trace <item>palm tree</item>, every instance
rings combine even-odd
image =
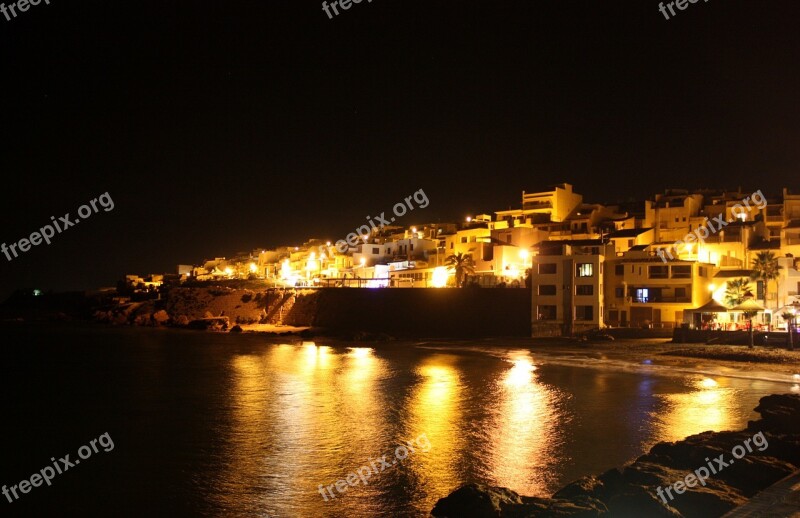
[[[727,282],[725,297],[725,303],[732,307],[742,304],[747,299],[752,299],[753,297],[748,279],[744,278],[739,278]],[[753,349],[753,334],[752,319],[755,315],[755,312],[745,311],[742,316],[748,321],[749,347]]]
[[[764,282],[764,307],[767,307],[767,299],[769,282],[779,279],[782,267],[778,264],[778,260],[772,251],[762,251],[757,254],[754,260],[750,277],[754,280],[760,280]]]
[[[725,303],[730,307],[732,307],[740,304],[744,301],[746,297],[752,297],[752,291],[747,278],[739,278],[727,282],[725,294]]]
[[[456,286],[461,288],[464,284],[465,276],[468,274],[475,274],[475,265],[471,254],[464,254],[459,252],[455,254],[448,256],[445,263],[449,268],[455,270]]]

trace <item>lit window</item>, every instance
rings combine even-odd
[[[576,277],[593,277],[593,263],[580,263],[576,265]]]

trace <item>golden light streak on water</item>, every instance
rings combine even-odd
[[[437,354],[425,359],[414,371],[420,379],[413,391],[408,402],[408,419],[404,434],[407,438],[414,439],[424,432],[430,444],[430,450],[425,453],[417,453],[406,463],[419,487],[418,491],[422,494],[429,495],[430,507],[440,495],[447,494],[458,486],[460,481],[458,470],[453,468],[459,464],[464,454],[465,438],[461,428],[464,424],[462,403],[464,387],[457,363],[458,356]]]
[[[539,382],[535,373],[536,369],[529,351],[510,352],[508,360],[511,365],[497,384],[496,395],[492,406],[493,416],[491,427],[488,466],[497,485],[509,487],[525,495],[546,495],[552,466],[558,459],[554,452],[560,440],[554,417],[555,395],[551,389]]]
[[[661,395],[666,404],[667,411],[658,416],[658,424],[655,428],[656,434],[655,439],[659,441],[676,441],[701,432],[710,430],[717,431],[734,429],[742,417],[739,413],[739,403],[736,399],[736,391],[729,387],[730,379],[723,377],[715,379],[704,377],[698,377],[688,382],[691,391],[683,393],[676,393]]]

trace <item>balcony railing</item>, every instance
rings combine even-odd
[[[676,297],[654,296],[647,297],[630,297],[632,303],[691,303],[691,297]]]

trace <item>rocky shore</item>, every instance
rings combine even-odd
[[[478,518],[519,517],[718,517],[748,501],[752,496],[800,469],[800,394],[765,396],[755,410],[761,414],[761,419],[749,422],[746,431],[704,432],[674,443],[658,443],[649,452],[624,467],[612,469],[598,476],[588,476],[572,482],[548,498],[523,496],[509,489],[478,484],[468,484],[439,500],[431,512],[432,516],[439,518],[473,517]],[[659,496],[656,489],[669,487],[721,455],[730,460],[732,450],[760,432],[769,445],[761,451],[755,449],[709,477],[704,485],[695,484],[671,500]]]

